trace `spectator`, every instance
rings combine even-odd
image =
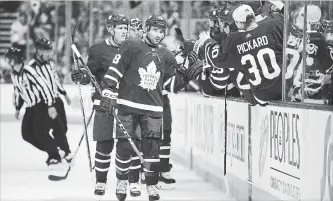
[[[28,30],[27,19],[26,15],[23,13],[19,13],[18,19],[14,21],[11,26],[10,35],[11,33],[10,40],[11,44],[16,47],[22,50],[22,52],[25,52],[26,42],[26,35]]]

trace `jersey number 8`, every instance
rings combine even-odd
[[[112,62],[115,64],[118,64],[119,60],[120,60],[121,56],[120,54],[116,54]]]
[[[264,78],[271,80],[279,76],[281,72],[281,68],[280,67],[277,63],[275,54],[273,50],[269,48],[264,48],[260,50],[259,50],[256,56],[259,63],[259,65],[257,63],[254,56],[250,54],[245,54],[247,55],[242,56],[241,61],[242,65],[246,65],[248,61],[252,67],[248,69],[249,73],[253,74],[254,75],[254,79],[249,79],[249,80],[254,86],[258,86],[262,82],[262,78],[259,71],[258,66],[261,66],[260,67]],[[265,55],[269,56],[269,61],[270,59],[271,64],[268,66],[264,58]],[[274,70],[271,72],[269,72],[269,66],[270,67]]]

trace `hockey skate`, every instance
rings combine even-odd
[[[130,194],[132,197],[136,197],[141,195],[140,187],[139,183],[130,183]]]
[[[117,179],[116,194],[117,199],[120,201],[125,201],[127,194],[127,189],[128,181],[126,180],[121,180]]]
[[[94,194],[97,196],[101,196],[105,195],[106,185],[106,183],[98,182],[97,182],[95,187]]]
[[[161,200],[160,199],[160,198],[158,190],[157,185],[147,185],[147,192],[149,197],[149,201]]]
[[[160,172],[159,175],[159,179],[158,188],[166,190],[171,190],[175,188],[175,186],[176,180],[172,178],[170,172]]]

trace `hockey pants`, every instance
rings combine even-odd
[[[158,169],[160,160],[159,157],[159,141],[161,137],[161,130],[162,118],[158,118],[135,114],[126,113],[119,110],[118,115],[128,133],[132,136],[138,136],[136,132],[140,132],[142,137],[142,146],[143,158],[155,168],[149,169],[144,168],[147,185],[154,185],[158,183]],[[119,180],[127,180],[129,171],[131,166],[132,154],[134,157],[133,150],[127,139],[123,137],[124,138],[119,138],[116,147],[116,158],[115,162],[116,166],[116,175]],[[117,136],[120,136],[122,131],[117,124]],[[137,143],[140,141],[136,140],[134,141]]]
[[[95,160],[95,164],[96,182],[106,183],[107,181],[107,177],[110,166],[111,159],[111,155],[114,145],[113,133],[114,127],[114,117],[111,115],[108,116],[105,112],[106,111],[96,110],[94,118],[93,133],[93,141],[97,141],[96,146]]]

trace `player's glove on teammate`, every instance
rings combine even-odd
[[[103,90],[102,92],[102,96],[101,100],[100,105],[107,113],[108,114],[112,114],[113,109],[114,109],[117,104],[117,94],[116,94],[109,90]]]

